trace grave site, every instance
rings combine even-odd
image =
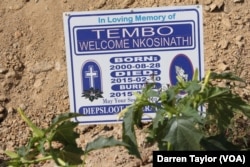
[[[117,121],[117,114],[135,101],[133,91],[141,90],[145,83],[150,83],[153,75],[157,88],[162,86],[160,75],[172,75],[174,70],[186,81],[191,80],[194,70],[185,74],[185,68],[200,67],[199,80],[209,71],[218,73],[231,72],[244,80],[244,82],[221,80],[216,80],[216,85],[229,88],[250,105],[250,2],[246,0],[0,0],[0,167],[4,167],[9,158],[5,153],[6,150],[14,151],[15,149],[26,145],[32,135],[30,128],[20,115],[18,109],[22,110],[35,126],[46,129],[52,124],[52,120],[59,115],[74,110],[87,116],[72,120],[82,122],[74,130],[79,136],[76,140],[77,146],[84,149],[88,143],[101,136],[111,136],[119,140],[123,140],[122,121]],[[158,150],[157,144],[149,145],[145,141],[147,135],[145,131],[150,125],[150,121],[142,124],[142,129],[135,128],[138,148],[141,158],[128,154],[128,150],[121,146],[98,149],[90,152],[85,160],[85,167],[153,167],[153,151]],[[245,114],[234,114],[230,127],[226,132],[228,139],[233,143],[249,149],[250,139],[250,120]],[[190,20],[180,23],[162,24],[172,19],[186,18],[179,11],[166,13],[146,14],[140,13],[143,8],[155,10],[159,7],[172,7],[176,9],[180,6],[190,6],[196,6],[201,5],[202,22],[198,24],[194,21]],[[191,50],[200,46],[198,53],[205,57],[200,58],[198,63],[191,62],[184,50]],[[193,155],[187,158],[198,162],[216,161],[218,157],[198,157]],[[51,160],[29,165],[39,167],[53,167],[57,164]],[[171,52],[178,55],[165,65],[161,56],[164,52],[171,57]],[[201,25],[202,38],[199,43],[197,35],[189,36],[189,34],[198,31],[195,27]],[[85,12],[94,18],[74,16],[71,12]],[[158,156],[159,160],[165,161],[172,160],[178,161],[178,157],[170,157]],[[112,15],[102,15],[107,11],[113,11],[120,9],[122,14]],[[177,80],[174,76],[167,79],[168,84],[176,84]],[[209,133],[216,133],[216,127],[208,127]],[[178,59],[185,59],[185,66],[181,67]],[[152,108],[146,106],[145,110],[150,114]],[[182,37],[175,37],[176,28]],[[53,143],[55,148],[60,148],[61,144]],[[133,15],[127,14],[125,10],[132,10]],[[85,19],[82,26],[77,19]],[[71,39],[78,39],[70,45]],[[73,101],[79,99],[85,104]],[[93,26],[90,22],[95,22],[97,26]],[[139,24],[134,28],[132,24]],[[125,52],[129,48],[132,52]],[[151,101],[158,101],[153,97]],[[166,65],[168,69],[162,70]],[[71,60],[69,55],[74,55]],[[151,49],[157,49],[154,53]],[[71,75],[78,70],[77,74]],[[83,62],[78,65],[79,60]],[[105,89],[109,87],[109,92]],[[100,105],[100,101],[105,105]],[[103,120],[107,118],[107,123]]]

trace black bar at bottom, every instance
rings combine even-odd
[[[153,154],[153,167],[171,167],[171,166],[175,167],[191,165],[192,167],[195,166],[210,166],[214,165],[214,167],[217,166],[232,166],[239,167],[237,166],[245,167],[249,167],[250,165],[250,155],[248,151],[154,151]]]

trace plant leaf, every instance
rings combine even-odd
[[[169,122],[169,129],[168,133],[163,140],[163,141],[167,141],[171,143],[173,145],[173,149],[176,150],[200,150],[200,141],[203,136],[201,132],[200,132],[194,127],[193,118],[191,117],[173,117]]]
[[[63,121],[60,125],[56,126],[53,136],[51,140],[54,141],[56,141],[61,143],[64,145],[61,150],[55,149],[51,149],[51,152],[53,156],[54,161],[59,165],[62,163],[58,161],[60,160],[61,162],[61,160],[70,165],[74,165],[81,164],[82,162],[81,156],[85,153],[84,152],[81,148],[78,147],[76,142],[76,138],[79,138],[79,134],[74,131],[74,128],[79,124],[76,122],[72,122],[69,120],[67,121],[66,122],[64,118],[64,123]]]
[[[23,111],[19,108],[17,110],[19,114],[20,114],[22,119],[26,122],[31,129],[33,133],[33,136],[39,138],[43,137],[45,133],[43,133],[45,132],[33,124],[30,120],[30,119],[27,118]]]
[[[181,112],[183,115],[184,116],[189,117],[191,119],[192,117],[193,121],[195,121],[201,123],[202,123],[202,117],[200,116],[200,112],[187,105],[186,106],[182,108]]]
[[[136,138],[134,126],[134,116],[133,107],[131,107],[129,111],[125,113],[122,125],[123,126],[122,131],[123,132],[122,135],[123,142],[127,144],[126,148],[128,149],[130,155],[131,154],[136,156],[136,157],[141,159],[140,152],[139,152]]]
[[[74,129],[78,124],[79,123],[69,121],[65,121],[56,128],[52,139],[53,141],[57,141],[65,145],[77,145],[75,139],[79,137],[79,133],[78,135],[75,131],[74,133]]]
[[[149,128],[149,135],[147,137],[147,142],[152,143],[153,143],[157,142],[159,150],[166,150],[167,146],[166,147],[167,142],[162,140],[167,133],[168,128],[167,125],[168,125],[167,123],[168,119],[165,116],[166,111],[162,109],[158,109],[160,110],[157,110],[156,114],[153,120],[152,119],[152,124]]]
[[[52,124],[51,125],[47,130],[48,131],[50,131],[58,125],[63,122],[72,118],[74,118],[78,116],[82,116],[81,114],[75,113],[63,113],[57,116],[57,117],[52,120]]]
[[[190,95],[195,94],[193,93],[198,93],[200,91],[201,87],[202,86],[198,83],[196,82],[198,81],[190,81],[190,83],[189,81],[185,90],[185,92],[186,92]]]
[[[62,160],[67,164],[71,166],[72,165],[78,165],[83,163],[83,160],[81,158],[84,153],[84,151],[82,149],[75,146],[69,145],[67,145],[63,147],[64,148],[59,150],[57,149],[58,150],[53,150],[53,158],[55,162],[59,165],[60,165],[60,162],[58,162],[58,159],[60,159]]]
[[[4,153],[10,157],[12,159],[20,158],[19,157],[19,155],[13,151],[6,150]]]
[[[121,141],[117,140],[112,136],[107,138],[105,138],[101,136],[102,137],[99,137],[93,141],[88,143],[87,144],[85,148],[85,154],[90,152],[91,151],[104,148],[115,146],[124,146],[128,147],[129,146],[125,143]]]
[[[214,88],[209,88],[209,90],[206,90],[206,95],[207,99],[205,99],[208,104],[208,110],[207,108],[208,114],[209,114],[216,116],[214,117],[219,120],[218,123],[219,128],[223,131],[230,123],[231,118],[233,117],[233,113],[236,111],[241,111],[247,115],[249,118],[250,114],[250,106],[237,95],[233,94],[228,88],[220,88],[216,87]]]
[[[227,140],[223,134],[220,134],[218,135],[205,138],[202,138],[201,143],[201,144],[204,148],[205,150],[210,151],[222,151],[231,150],[236,151],[238,150],[239,152],[240,148],[238,146],[234,145]]]
[[[192,81],[198,81],[199,80],[198,76],[199,78],[199,73],[197,68],[196,68],[192,78]]]
[[[217,79],[225,79],[229,80],[236,81],[244,82],[244,80],[239,77],[235,75],[231,72],[221,73],[220,74],[213,72],[211,72],[210,77],[210,78],[214,80]]]

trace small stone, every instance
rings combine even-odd
[[[234,4],[235,3],[243,2],[245,0],[233,0]]]
[[[9,115],[10,114],[14,113],[14,111],[15,111],[13,107],[9,107],[8,110]]]
[[[216,1],[216,5],[220,10],[224,5],[224,0],[216,0],[215,3]]]
[[[235,15],[234,18],[236,20],[240,20],[241,18],[241,16],[239,15]]]
[[[226,5],[225,4],[223,9],[224,13],[226,13],[226,14],[230,13],[231,8]]]
[[[60,71],[61,71],[61,66],[60,62],[55,62],[55,70]]]
[[[245,88],[247,86],[245,82],[242,82],[236,81],[235,80],[234,85],[240,88]]]
[[[30,71],[33,73],[38,74],[42,72],[47,72],[53,69],[54,67],[55,66],[51,64],[53,63],[45,62],[38,62],[40,63],[36,63],[34,66],[30,67]]]
[[[228,46],[229,42],[228,41],[224,39],[225,40],[220,41],[219,45],[222,49],[226,49]]]
[[[204,9],[207,13],[208,12],[210,11],[210,7],[207,5],[205,5]]]
[[[248,120],[248,117],[247,116],[243,116],[244,121],[245,120]]]
[[[212,2],[212,0],[204,0],[204,4],[206,5],[210,5]]]
[[[14,44],[12,45],[14,49],[15,49],[19,48],[19,43],[17,41],[16,43],[12,43]]]
[[[5,77],[8,79],[9,78],[16,78],[17,76],[16,72],[12,70],[13,71],[9,71],[6,75]]]
[[[232,29],[232,25],[230,20],[228,19],[230,18],[224,18],[226,17],[222,18],[222,24],[224,29],[227,30],[231,30]]]
[[[242,35],[238,35],[235,39],[236,41],[240,41],[244,38],[243,37]]]
[[[226,64],[222,62],[222,64],[221,62],[218,66],[218,69],[222,72],[230,69],[229,65]]]
[[[211,12],[215,10],[217,6],[214,2],[213,4],[210,5],[210,10]]]
[[[40,88],[38,87],[42,86],[44,80],[41,78],[39,79],[38,79],[35,81],[34,86],[36,88]]]
[[[25,111],[27,109],[27,105],[26,105],[22,103],[23,104],[19,104],[21,105],[19,106],[21,110]]]
[[[8,71],[8,69],[4,68],[0,68],[0,74],[6,74]]]
[[[23,34],[19,31],[16,31],[14,34],[14,38],[17,39],[19,39],[22,35]]]
[[[226,83],[224,82],[219,82],[218,85],[220,87],[226,87]]]
[[[244,47],[244,45],[245,43],[241,41],[236,41],[237,46],[240,48]]]
[[[63,94],[62,99],[68,99],[70,97],[68,95],[64,95]]]
[[[2,106],[0,106],[0,113],[3,113],[5,110],[6,109]]]
[[[246,83],[244,82],[240,82],[239,87],[241,88],[245,88],[246,87]]]

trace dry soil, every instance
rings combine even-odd
[[[241,77],[246,80],[246,84],[228,83],[236,87],[240,95],[247,99],[250,94],[250,60],[250,2],[247,0],[137,0],[0,0],[0,117],[1,121],[0,128],[0,161],[5,158],[3,154],[4,149],[10,150],[25,144],[29,135],[29,129],[16,112],[17,107],[21,107],[32,121],[41,127],[47,127],[52,119],[57,115],[69,111],[69,102],[67,73],[62,13],[70,11],[85,11],[151,7],[166,6],[189,5],[201,4],[203,8],[205,70],[209,69],[217,72],[232,71]],[[138,140],[141,150],[143,158],[142,162],[135,158],[127,154],[127,151],[119,147],[95,151],[86,159],[87,167],[118,167],[152,166],[152,151],[155,147],[145,147],[144,142],[145,136],[143,132],[139,131],[139,136]],[[100,135],[114,135],[117,139],[121,138],[121,125],[117,124],[113,125],[100,125],[84,126],[79,128],[81,136],[78,140],[79,144],[83,146],[94,138]],[[42,166],[53,166],[53,162],[48,162]],[[221,82],[222,85],[227,83]]]

